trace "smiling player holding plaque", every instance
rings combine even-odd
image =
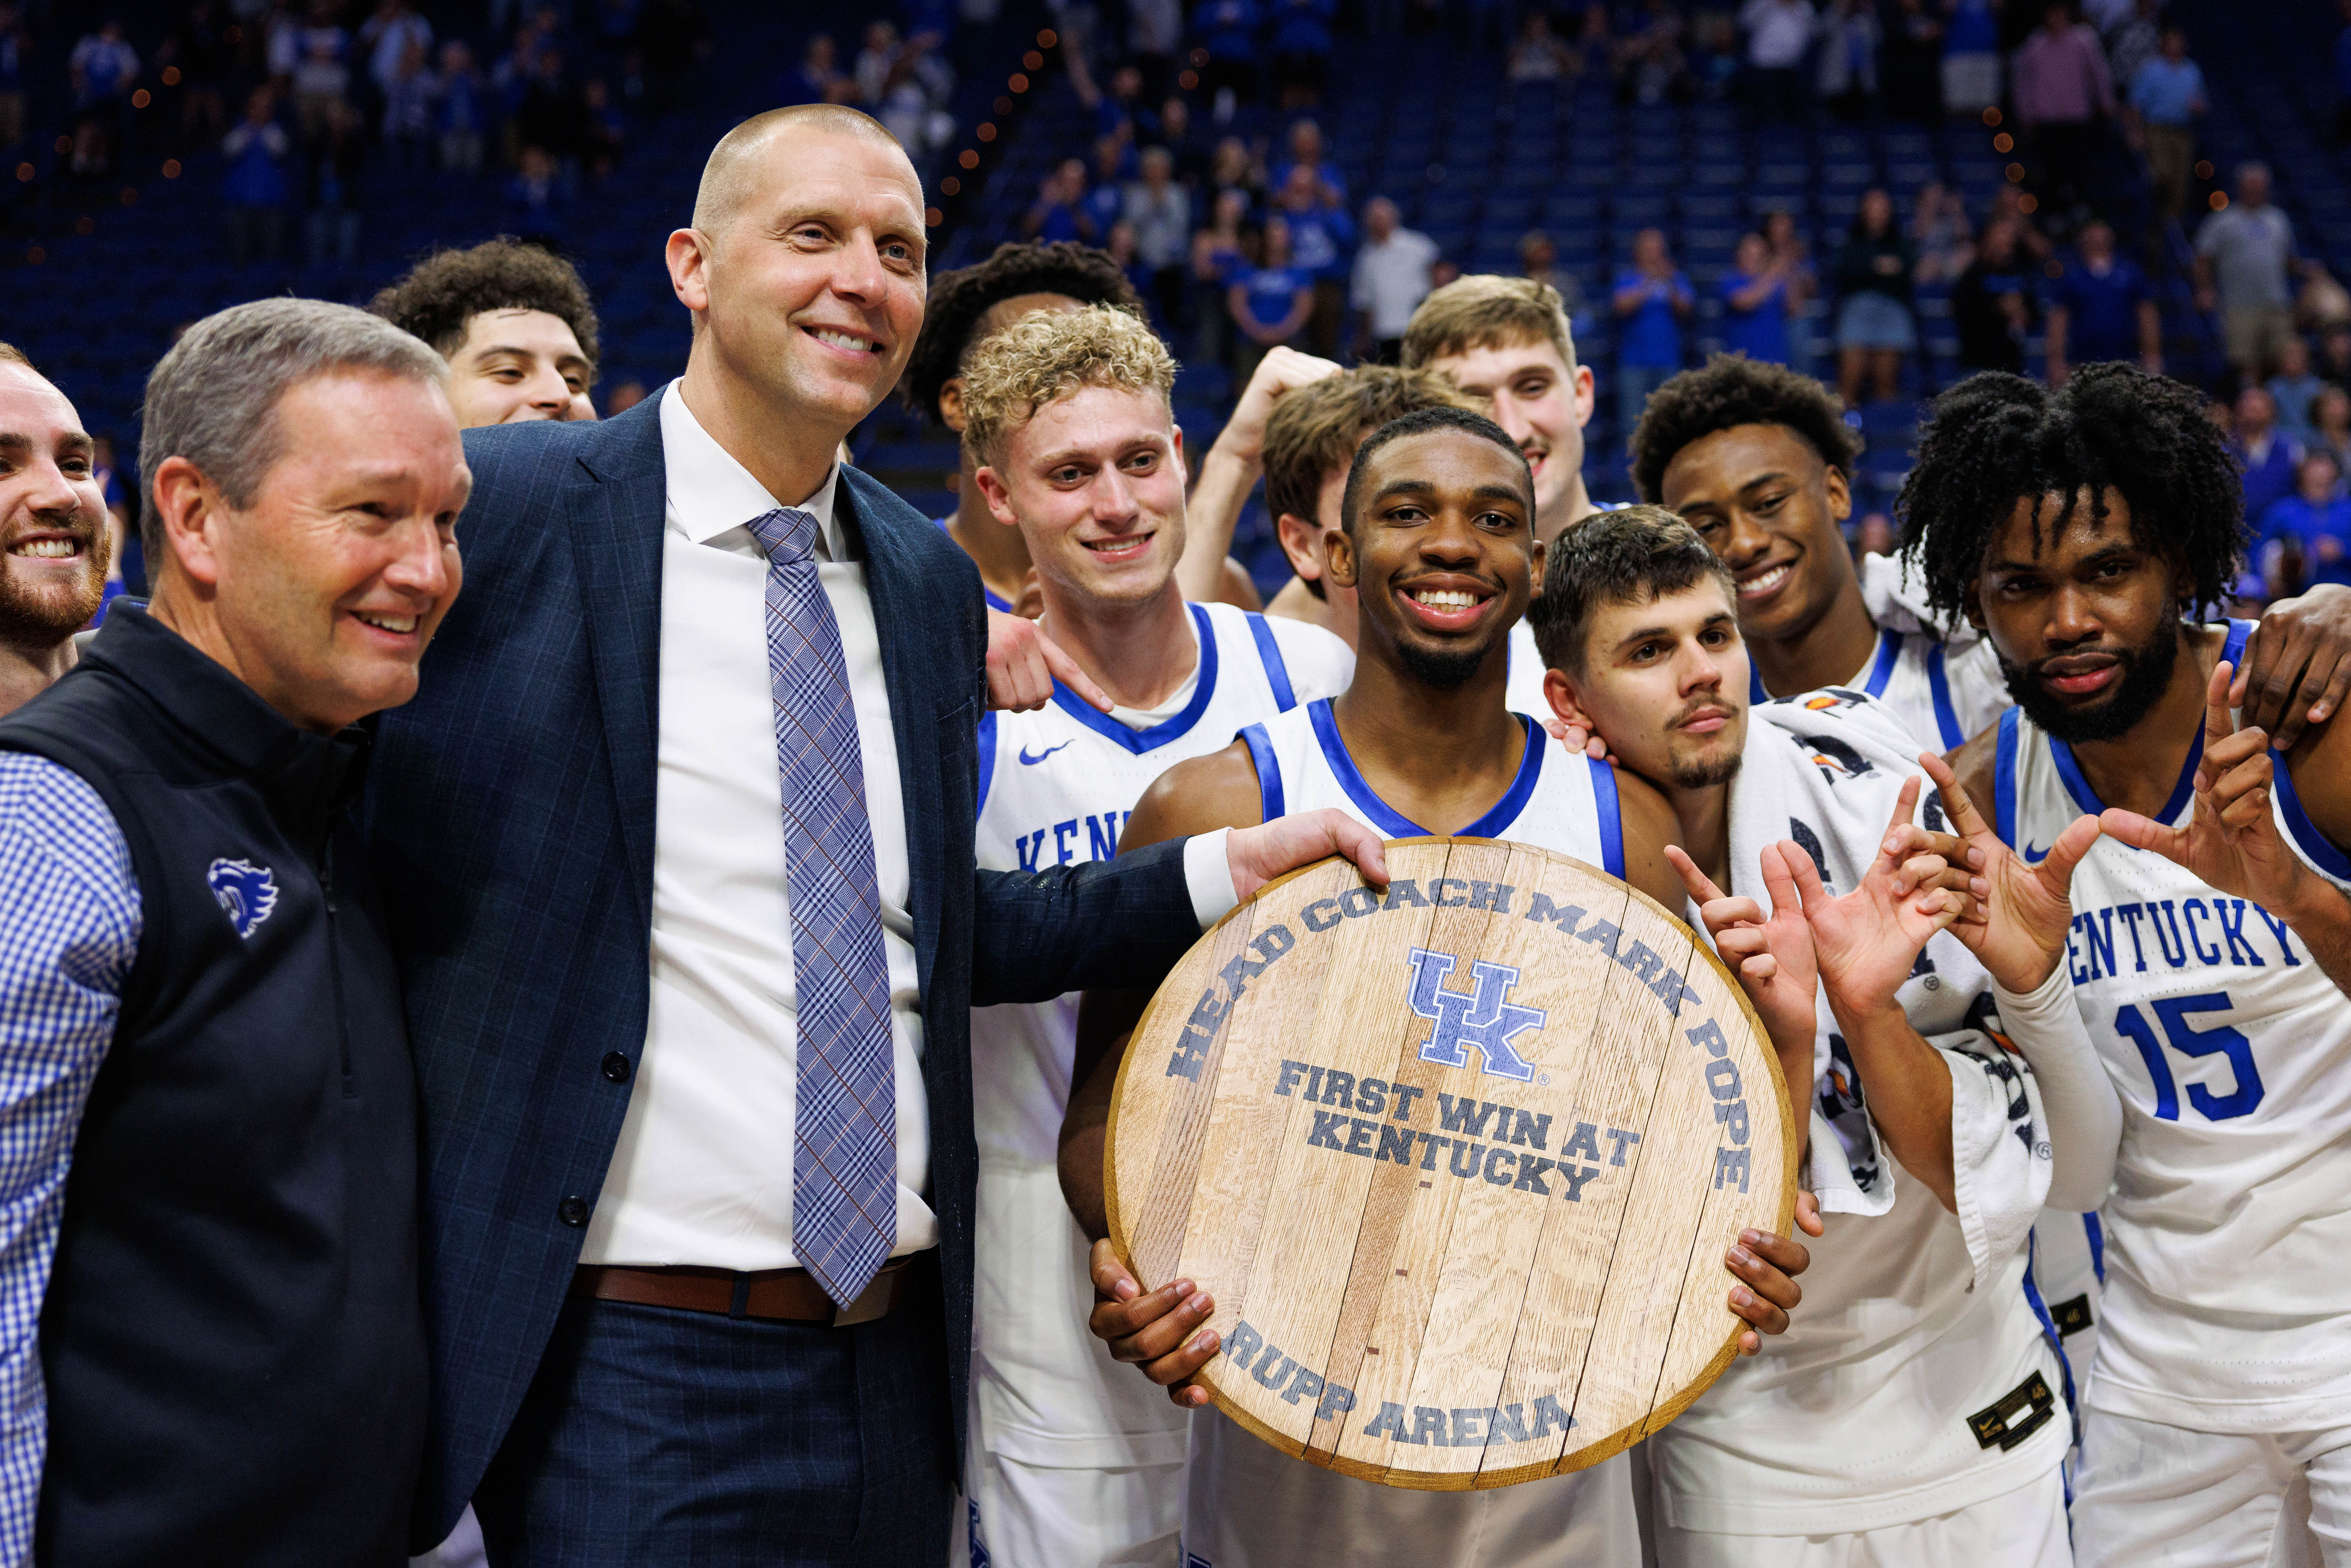
[[[1143,799],[1122,847],[1329,804],[1399,838],[1441,830],[1565,852],[1624,874],[1635,888],[1677,907],[1682,891],[1662,852],[1676,825],[1655,789],[1544,743],[1541,730],[1503,706],[1510,629],[1525,611],[1541,558],[1525,459],[1501,430],[1478,415],[1440,408],[1409,415],[1374,433],[1357,455],[1331,559],[1334,580],[1357,590],[1361,619],[1356,676],[1347,693],[1252,727],[1233,747],[1171,768]],[[1501,1490],[1414,1493],[1343,1474],[1348,1449],[1375,1443],[1384,1426],[1398,1457],[1429,1464],[1485,1418],[1489,1436],[1541,1436],[1552,1399],[1450,1413],[1448,1428],[1423,1429],[1441,1414],[1364,1396],[1347,1421],[1337,1469],[1276,1458],[1220,1412],[1196,1420],[1186,1551],[1217,1568],[1326,1560],[1504,1568],[1541,1561],[1631,1566],[1641,1555],[1627,1465],[1622,1458]],[[1392,1147],[1419,1121],[1417,1150],[1373,1170],[1405,1170],[1423,1189],[1460,1176],[1465,1151],[1487,1183],[1549,1195],[1552,1213],[1631,1177],[1625,1155],[1638,1136],[1602,1116],[1537,1130],[1510,1147],[1489,1116],[1512,1117],[1506,1085],[1488,1103],[1444,1095],[1453,1132],[1485,1131],[1491,1145],[1437,1134],[1437,1095],[1416,1110],[1401,1091],[1384,1103]],[[1174,1385],[1202,1369],[1223,1342],[1204,1329],[1215,1304],[1182,1278],[1143,1294],[1104,1240],[1096,1242],[1094,1332],[1158,1384]],[[1800,1243],[1751,1228],[1728,1252],[1729,1312],[1769,1334],[1784,1332],[1807,1257]],[[1074,1094],[1061,1151],[1063,1188],[1089,1235],[1109,1232],[1102,1173],[1115,1051]],[[1141,1011],[1142,996],[1090,995],[1080,1048],[1123,1033]],[[1498,993],[1483,1039],[1489,1073],[1509,1059],[1512,1004]],[[1322,1067],[1285,1063],[1275,1094],[1339,1096]],[[1436,995],[1496,988],[1473,971],[1446,977],[1443,954],[1416,960]],[[1306,928],[1383,906],[1366,893],[1304,915]],[[1472,883],[1434,891],[1439,903],[1479,896]],[[1625,988],[1625,1009],[1659,1007],[1659,998]],[[1179,1405],[1205,1406],[1204,1388],[1173,1388]],[[1613,956],[1629,969],[1643,946],[1628,938]],[[1370,1119],[1349,1134],[1372,1155]],[[1677,1070],[1696,1073],[1708,1058],[1692,1051]],[[1335,1413],[1351,1407],[1326,1389],[1321,1405]],[[1577,926],[1579,909],[1557,913],[1562,928]],[[1562,1440],[1569,1446],[1603,1436],[1605,1427]],[[1235,1326],[1234,1354],[1251,1349]]]

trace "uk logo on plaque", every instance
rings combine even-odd
[[[1345,861],[1330,861],[1269,885],[1209,932],[1170,974],[1135,1030],[1113,1092],[1104,1176],[1113,1244],[1146,1289],[1186,1276],[1214,1298],[1220,1352],[1197,1376],[1221,1410],[1256,1436],[1299,1458],[1389,1485],[1447,1490],[1500,1486],[1597,1464],[1673,1418],[1733,1360],[1738,1329],[1721,1255],[1743,1227],[1786,1231],[1793,1209],[1796,1134],[1774,1052],[1730,976],[1675,915],[1593,866],[1523,845],[1429,838],[1390,842],[1386,887],[1367,886]]]
[[[1469,968],[1475,989],[1469,994],[1439,988],[1458,963],[1455,956],[1415,946],[1407,955],[1412,973],[1408,1000],[1416,1015],[1436,1020],[1436,1026],[1419,1050],[1419,1060],[1450,1067],[1467,1066],[1467,1051],[1478,1051],[1484,1072],[1523,1082],[1533,1077],[1533,1067],[1510,1047],[1512,1036],[1544,1026],[1545,1011],[1508,1003],[1506,997],[1520,979],[1519,968],[1497,963],[1474,960]]]

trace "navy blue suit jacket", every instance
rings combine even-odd
[[[499,426],[465,434],[475,486],[460,524],[465,585],[424,661],[418,699],[381,717],[363,817],[398,955],[423,1091],[424,1153],[423,1259],[434,1376],[432,1436],[416,1508],[417,1541],[436,1542],[455,1522],[505,1435],[549,1340],[621,1129],[648,1021],[664,476],[657,397],[607,423]],[[868,570],[903,782],[924,1020],[933,1206],[940,1226],[952,1440],[961,1452],[971,1312],[976,1146],[971,1119],[969,1007],[1155,979],[1198,937],[1176,842],[1123,859],[1021,875],[975,871],[976,723],[984,707],[985,615],[977,570],[941,530],[871,478],[844,467],[836,507]]]

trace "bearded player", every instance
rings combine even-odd
[[[15,347],[0,341],[0,715],[12,711],[42,692],[77,662],[73,634],[95,615],[103,598],[108,565],[108,509],[94,476],[94,444],[70,402]]]
[[[1938,936],[1904,898],[1907,855],[1964,851],[1912,825],[1921,789],[1917,744],[1890,708],[1843,686],[1750,707],[1734,577],[1687,524],[1657,507],[1640,507],[1588,519],[1555,545],[1533,618],[1559,714],[1602,735],[1620,764],[1664,790],[1682,830],[1675,856],[1692,901],[1770,1030],[1793,1093],[1810,1105],[1810,1187],[1834,1216],[1813,1252],[1801,1319],[1757,1359],[1736,1364],[1685,1415],[1646,1444],[1657,1494],[1650,1540],[1662,1568],[1868,1563],[2062,1568],[2070,1562],[2061,1464],[2074,1427],[2057,1336],[2031,1291],[2027,1231],[2044,1201],[2078,1211],[2102,1201],[2110,1179],[2116,1114],[2059,962],[2067,929],[2066,878],[2098,831],[2080,819],[2039,866],[2025,866],[1965,811],[1988,915]]]
[[[979,863],[991,870],[1030,871],[1111,856],[1139,797],[1172,764],[1226,747],[1238,728],[1344,689],[1353,658],[1330,633],[1220,604],[1186,604],[1174,580],[1185,540],[1185,463],[1168,402],[1176,368],[1160,341],[1136,315],[1098,307],[1032,313],[985,341],[963,368],[959,401],[967,465],[997,529],[1016,533],[1039,578],[1042,628],[1116,704],[1105,716],[1060,685],[1041,711],[988,715],[980,730]],[[1072,1222],[1055,1177],[1056,1142],[1069,1096],[1079,998],[976,1009],[972,1019],[976,1123],[980,1146],[972,1412],[965,1521],[974,1545],[1005,1564],[1167,1561],[1181,1526],[1188,1416],[1117,1364],[1082,1328],[1090,1302],[1086,1239]]]
[[[2351,737],[2337,725],[2308,728],[2283,752],[2231,711],[2231,683],[2252,626],[2202,618],[2228,595],[2244,545],[2239,475],[2197,392],[2117,363],[2084,368],[2056,394],[2013,376],[1979,374],[1938,399],[1901,506],[1935,607],[1984,630],[2016,706],[1952,759],[1970,796],[1993,802],[2001,838],[2035,860],[2079,812],[2099,813],[2105,833],[2075,872],[2066,961],[2080,1010],[2124,1107],[2119,1164],[2105,1213],[2108,1264],[2102,1333],[2088,1386],[2074,1521],[2084,1564],[2262,1564],[2283,1542],[2285,1496],[2306,1486],[2311,1530],[2330,1564],[2351,1558],[2351,1303],[2341,1285],[2351,1222]]]
[[[1842,401],[1820,382],[1779,365],[1719,355],[1703,368],[1674,375],[1652,397],[1632,439],[1632,473],[1637,491],[1687,518],[1729,570],[1737,585],[1740,631],[1749,652],[1751,702],[1831,686],[1865,691],[1904,720],[1917,747],[1946,753],[1994,721],[2011,702],[1991,644],[1970,632],[1951,644],[1889,597],[1865,589],[1844,538],[1860,439],[1844,423]],[[2270,672],[2251,677],[2264,719],[2323,720],[2351,681],[2351,591],[2329,584],[2270,610],[2258,644],[2275,651]],[[2094,1350],[2104,1238],[2098,1215],[2051,1212],[2036,1228],[2034,1275],[2076,1372],[2085,1372]]]
[[[1504,701],[1511,630],[1524,612],[1541,557],[1531,477],[1516,442],[1481,415],[1441,407],[1408,415],[1376,431],[1355,455],[1330,566],[1333,580],[1358,593],[1358,666],[1346,692],[1252,726],[1235,746],[1170,769],[1144,794],[1123,843],[1127,847],[1329,805],[1387,835],[1468,834],[1536,845],[1604,866],[1673,908],[1681,888],[1663,852],[1676,824],[1656,789],[1603,762],[1566,754]],[[1184,1543],[1189,1558],[1218,1568],[1283,1568],[1307,1561],[1462,1568],[1560,1563],[1631,1568],[1641,1560],[1628,1459],[1623,1455],[1583,1471],[1483,1492],[1405,1492],[1273,1454],[1219,1413],[1203,1413],[1195,1424]],[[1095,1334],[1158,1385],[1178,1385],[1217,1352],[1212,1301],[1181,1279],[1144,1295],[1100,1239],[1094,1247]],[[1063,1190],[1090,1236],[1106,1236],[1102,1184],[1103,1136],[1119,1048],[1092,1067],[1062,1131]],[[1749,1230],[1729,1253],[1731,1311],[1767,1333],[1784,1332],[1806,1252],[1789,1239]],[[1132,1029],[1144,997],[1088,995],[1086,1037],[1112,1040]],[[1176,1403],[1196,1410],[1207,1403],[1204,1388],[1172,1386]]]

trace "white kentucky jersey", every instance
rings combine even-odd
[[[2221,894],[2163,856],[2101,836],[2074,873],[2066,960],[2085,1023],[2123,1102],[2124,1127],[2115,1187],[2105,1207],[2105,1309],[2087,1402],[2121,1416],[2212,1432],[2280,1431],[2340,1424],[2351,1404],[2351,1295],[2343,1286],[2351,1230],[2351,1003],[2285,924],[2250,901]],[[1999,721],[1995,790],[1999,835],[2035,861],[2074,819],[2105,810],[2070,748],[2012,709]],[[2306,865],[2340,887],[2351,888],[2351,856],[2324,838],[2302,811],[2285,760],[2276,754],[2272,810],[2283,836]],[[2189,820],[2202,743],[2199,726],[2159,821],[2175,826]],[[2252,623],[2231,622],[2222,657],[2239,661]]]
[[[1980,638],[1961,647],[1950,648],[1929,632],[1899,631],[1882,627],[1868,663],[1842,685],[1863,691],[1893,710],[1923,748],[1947,754],[1994,723],[2010,702],[1991,641]],[[1758,670],[1750,664],[1750,704],[1759,706],[1771,699]]]
[[[1453,836],[1506,840],[1567,854],[1622,878],[1625,865],[1615,774],[1612,764],[1566,753],[1537,723],[1524,717],[1525,747],[1520,768],[1501,799],[1477,821],[1455,830]],[[1341,735],[1332,703],[1314,702],[1240,731],[1257,769],[1265,820],[1327,807],[1340,809],[1389,840],[1437,833],[1402,816],[1377,795],[1357,769]]]
[[[975,1122],[980,1154],[973,1369],[975,1427],[987,1450],[1038,1468],[1181,1465],[1186,1416],[1133,1368],[1114,1362],[1085,1328],[1093,1296],[1086,1267],[1087,1241],[1068,1211],[1057,1178],[1058,1137],[1070,1094],[1079,998],[974,1009],[971,1033]],[[1192,680],[1139,727],[1096,710],[1057,683],[1051,702],[1034,713],[992,712],[981,723],[977,862],[982,869],[1027,872],[1113,856],[1124,824],[1148,786],[1170,766],[1229,746],[1238,728],[1343,688],[1353,668],[1351,651],[1329,632],[1211,602],[1186,605],[1198,653]]]
[[[1649,1441],[1661,1520],[1669,1529],[1713,1536],[1821,1538],[1917,1523],[2033,1488],[2060,1465],[2074,1427],[2065,1367],[2029,1272],[2028,1231],[2046,1196],[2053,1157],[2031,1061],[2011,1044],[1988,975],[1955,936],[1938,933],[1920,951],[1896,999],[1950,1076],[1954,1211],[1886,1151],[1861,1078],[1824,995],[1819,997],[1807,1186],[1819,1196],[1825,1225],[1786,1333],[1765,1339],[1760,1355],[1736,1361],[1689,1410]],[[1741,764],[1729,794],[1730,892],[1766,901],[1758,869],[1763,846],[1791,838],[1812,858],[1831,894],[1851,891],[1874,862],[1918,747],[1896,713],[1851,689],[1830,689],[1750,707]]]
[[[1573,1563],[1578,1568],[1638,1568],[1641,1555],[1627,1454],[1579,1472],[1488,1490],[1420,1491],[1383,1486],[1278,1454],[1213,1409],[1194,1422],[1184,1542],[1186,1568],[1280,1568],[1342,1563],[1365,1568],[1534,1568],[1536,1564]],[[1458,834],[1524,843],[1573,856],[1621,877],[1624,863],[1614,775],[1610,764],[1568,755],[1531,720],[1525,720],[1525,756],[1509,789],[1489,812]],[[1430,835],[1376,796],[1355,767],[1327,701],[1307,704],[1242,731],[1257,768],[1265,819],[1325,807],[1338,808],[1388,839]]]

